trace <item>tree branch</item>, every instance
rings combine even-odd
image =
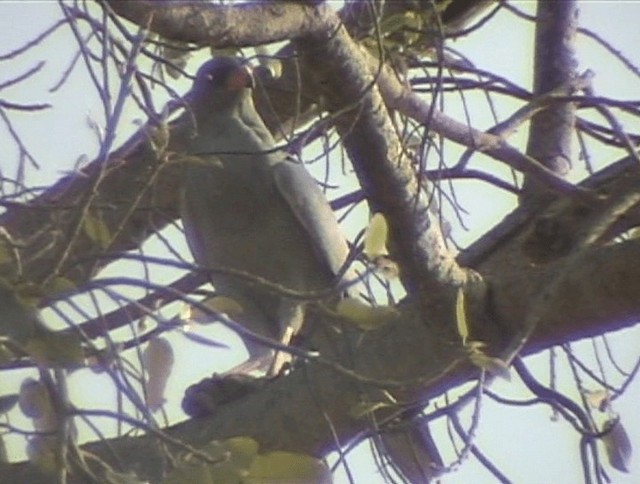
[[[329,417],[335,431],[346,442],[368,428],[368,420],[354,417],[353,407],[373,392],[376,388],[316,363],[308,363],[285,377],[279,378],[241,399],[216,408],[213,416],[192,419],[165,430],[169,436],[197,447],[210,441],[240,435],[252,436],[261,443],[261,452],[277,449],[286,449],[322,456],[333,443],[333,435],[324,417]],[[356,371],[367,377],[404,383],[401,389],[391,389],[400,402],[419,402],[436,396],[445,390],[477,376],[477,370],[464,361],[461,343],[430,331],[422,320],[421,303],[414,300],[401,305],[402,317],[375,331],[359,336],[358,352],[348,349],[357,339],[342,334],[337,340],[330,336],[319,349],[323,355],[353,366]],[[544,310],[545,317],[524,348],[523,354],[530,354],[551,346],[631,326],[640,318],[640,302],[637,297],[640,286],[640,241],[635,240],[583,252],[558,288],[557,296],[549,300]],[[472,327],[473,336],[491,334],[500,341],[504,336],[505,328],[517,328],[530,308],[520,302],[529,300],[563,268],[564,260],[542,267],[532,267],[526,272],[514,273],[494,281],[494,315],[498,323],[493,329]],[[163,461],[154,444],[155,437],[148,435],[136,438],[126,437],[107,441],[128,470],[135,470],[141,478],[157,480],[163,468]],[[47,482],[38,478],[34,468],[25,464],[14,464],[0,469],[0,473],[11,482]],[[85,445],[86,449],[112,463],[106,441]],[[321,327],[330,322],[324,317]]]
[[[541,95],[564,85],[569,85],[576,77],[577,62],[574,45],[578,23],[578,9],[576,0],[570,0],[559,2],[538,2],[536,29],[534,75],[534,95]],[[566,176],[570,169],[572,161],[571,148],[571,140],[575,127],[575,102],[558,102],[533,117],[530,127],[527,154],[541,163],[551,171],[559,176]],[[533,178],[525,177],[522,198],[523,202],[532,196],[544,195],[545,187]]]

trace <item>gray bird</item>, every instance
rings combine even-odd
[[[182,218],[188,243],[197,264],[205,268],[230,268],[263,278],[297,292],[320,291],[335,287],[348,255],[348,246],[326,198],[305,168],[274,147],[276,143],[253,105],[251,91],[254,81],[251,70],[238,59],[222,57],[207,61],[199,70],[187,101],[193,122],[192,136],[187,144],[189,154],[198,156],[201,162],[190,163],[186,169],[182,197]],[[231,298],[241,306],[242,312],[235,320],[252,331],[287,344],[301,326],[304,315],[304,303],[237,277],[212,272],[210,277],[217,294]],[[242,371],[253,370],[250,362],[258,362],[260,369],[280,370],[271,349],[248,338],[242,338],[250,355],[249,364],[241,365]]]

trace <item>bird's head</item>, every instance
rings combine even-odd
[[[251,69],[238,58],[230,57],[218,57],[204,63],[198,70],[190,96],[190,102],[196,112],[200,112],[204,109],[208,113],[229,111],[239,107],[243,101],[250,100],[251,90],[254,86],[254,79]]]

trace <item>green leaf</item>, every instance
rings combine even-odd
[[[386,280],[390,281],[395,279],[399,277],[400,271],[398,265],[394,261],[387,257],[383,256],[379,256],[373,261],[377,272],[383,276]]]
[[[6,345],[1,342],[0,343],[0,365],[4,365],[9,363],[13,361],[14,360],[16,356]]]
[[[211,166],[222,169],[223,166],[218,156],[212,155],[194,155],[182,153],[176,153],[172,159],[176,163],[194,166]]]
[[[406,27],[415,28],[419,28],[422,20],[416,12],[410,11],[404,11],[406,12],[397,13],[383,19],[380,23],[380,29],[383,34],[389,34],[400,30]]]
[[[611,396],[607,390],[595,390],[597,391],[584,390],[583,393],[587,402],[591,408],[596,409],[603,412],[609,409],[609,405],[611,402]]]
[[[180,462],[178,466],[175,467],[163,481],[164,484],[182,484],[186,483],[201,484],[216,484],[211,475],[208,465],[201,460],[197,460],[192,457],[191,459]]]
[[[469,353],[470,361],[476,366],[486,371],[491,375],[500,377],[508,381],[512,380],[509,368],[505,362],[499,358],[490,356],[480,349],[485,346],[484,343],[475,341],[469,341],[466,346]]]
[[[388,255],[386,245],[388,237],[388,225],[386,219],[382,213],[374,213],[365,232],[364,239],[364,253],[369,260],[374,260],[378,257]]]
[[[8,265],[14,263],[14,256],[12,247],[10,245],[9,241],[4,238],[5,237],[0,236],[0,265]]]
[[[219,295],[217,295],[200,302],[204,305],[217,312],[225,314],[231,318],[234,319],[241,317],[244,313],[244,309],[238,301],[230,297]],[[196,319],[200,317],[205,320],[211,319],[211,316],[206,314],[202,311],[194,308]]]
[[[374,330],[396,318],[400,314],[397,310],[390,306],[371,306],[356,298],[344,298],[338,304],[336,310],[338,315],[354,323],[362,330]]]
[[[222,56],[231,57],[242,57],[242,49],[234,46],[228,46],[230,47],[220,48],[210,47],[210,53],[211,57],[224,57]]]
[[[104,482],[108,482],[110,484],[145,484],[149,482],[147,480],[143,480],[139,478],[132,472],[127,473],[123,473],[117,472],[112,469],[105,469]],[[198,482],[196,481],[184,481],[187,482]]]
[[[277,482],[282,483],[304,483],[325,484],[332,483],[332,475],[329,469],[322,461],[307,455],[281,451],[277,451],[262,455],[258,455],[250,469],[249,477],[244,481],[251,484],[264,484]]]
[[[29,461],[37,467],[41,471],[46,474],[54,474],[58,468],[57,464],[55,440],[45,436],[37,435],[30,438],[27,445],[27,453]]]
[[[465,301],[464,292],[462,288],[458,288],[456,300],[456,316],[457,328],[458,332],[461,337],[463,345],[467,346],[467,340],[469,336],[469,331],[467,322],[466,318],[465,307]]]
[[[612,426],[611,430],[602,437],[607,453],[609,461],[612,467],[622,472],[628,473],[632,455],[632,449],[630,440],[626,431],[620,420],[610,420],[605,423],[605,427]]]
[[[169,76],[175,79],[179,79],[183,74],[181,70],[186,66],[188,60],[191,56],[192,52],[188,43],[179,41],[171,41],[167,39],[163,39],[164,45],[161,46],[159,54],[172,64],[163,64],[163,66]]]
[[[6,446],[4,440],[0,434],[0,464],[1,464],[9,463],[8,452],[7,454]]]
[[[168,341],[162,337],[152,337],[143,352],[143,360],[145,368],[147,371],[147,379],[145,383],[146,391],[147,404],[151,411],[155,411],[162,407],[166,399],[164,396],[168,380],[171,374],[175,359],[172,347]]]
[[[41,286],[30,282],[23,282],[14,286],[13,290],[14,290],[15,299],[24,310],[29,311],[33,311],[37,310],[39,304],[43,297],[42,288]]]
[[[8,413],[17,403],[19,398],[18,394],[10,394],[8,395],[0,396],[0,414]]]
[[[59,276],[49,281],[43,289],[44,295],[51,297],[69,293],[76,291],[76,285],[69,279]]]
[[[52,368],[58,368],[73,369],[84,365],[84,353],[80,339],[75,333],[63,332],[52,332],[44,330],[39,330],[36,335],[29,339],[25,345],[25,349],[32,359],[39,365]]]
[[[249,437],[235,437],[226,440],[220,444],[223,454],[228,456],[227,460],[223,463],[214,465],[210,469],[214,482],[239,482],[249,474],[249,470],[256,458],[259,446],[255,440]]]
[[[27,378],[22,382],[19,397],[19,407],[23,414],[32,419],[39,419],[45,417],[47,413],[52,412],[52,406],[48,391],[43,383],[32,378]]]
[[[13,239],[8,231],[4,227],[0,226],[0,271],[4,277],[12,279],[18,277],[21,272],[21,263],[19,254],[17,250],[18,244]]]
[[[372,389],[366,393],[368,394],[366,400],[360,401],[350,408],[350,415],[356,418],[361,418],[364,416],[374,412],[379,409],[389,407],[393,405],[397,406],[398,402],[388,391],[381,389]]]
[[[195,483],[200,484],[236,484],[244,481],[255,458],[259,447],[257,442],[253,438],[240,436],[231,438],[222,442],[214,441],[200,450],[216,463],[206,462],[197,455],[191,454],[184,458],[180,464],[175,468],[165,480],[165,484]]]
[[[149,139],[153,150],[155,154],[159,157],[163,156],[167,149],[169,144],[170,136],[170,132],[168,123],[166,119],[163,119],[160,125],[154,128],[150,129],[149,134]]]
[[[392,405],[391,403],[379,401],[375,402],[369,401],[363,401],[359,402],[350,409],[349,413],[353,418],[359,419],[380,409],[388,407]]]
[[[110,245],[111,237],[109,229],[102,219],[95,214],[88,212],[83,219],[83,230],[87,236],[102,249],[106,249]]]
[[[15,343],[20,344],[24,344],[31,336],[34,332],[37,318],[37,314],[36,305],[41,298],[34,293],[35,286],[26,284],[13,285],[0,277],[0,336],[6,337]],[[7,358],[14,359],[8,349],[3,347],[0,351],[0,361]]]

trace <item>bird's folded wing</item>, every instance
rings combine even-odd
[[[311,176],[304,167],[292,160],[287,160],[272,166],[274,180],[276,186],[311,239],[316,254],[327,264],[334,274],[339,274],[343,270],[349,251],[347,243],[334,214],[324,195]]]

